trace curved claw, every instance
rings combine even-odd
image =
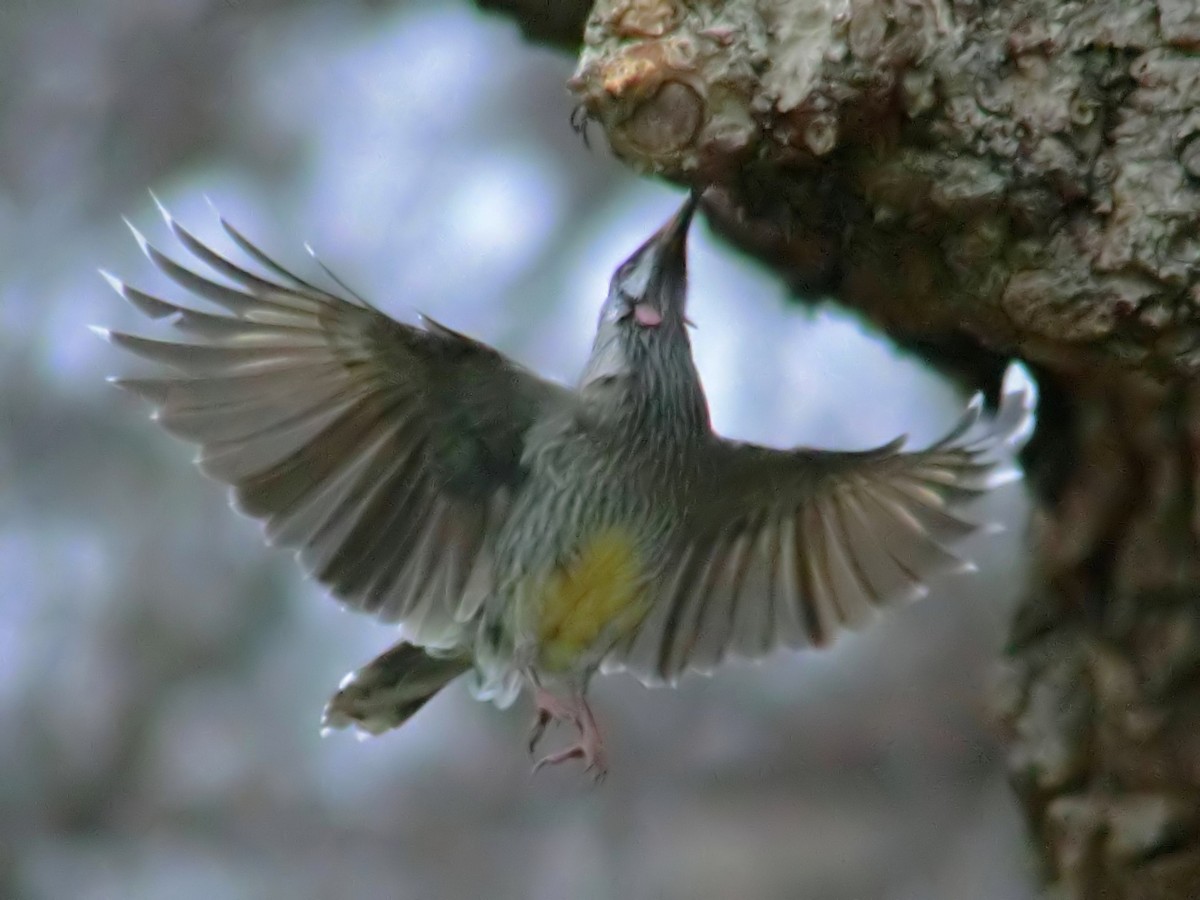
[[[536,716],[530,732],[528,745],[530,754],[534,753],[550,723],[557,721],[568,722],[577,728],[580,740],[562,750],[544,756],[535,763],[533,770],[534,774],[546,765],[554,765],[574,759],[583,759],[586,763],[586,771],[592,772],[597,781],[602,780],[607,772],[607,762],[602,740],[593,715],[585,699],[581,695],[565,701],[539,686],[535,694]]]
[[[579,711],[576,705],[560,698],[539,685],[535,693],[536,716],[530,731],[528,746],[530,754],[534,753],[548,726],[553,721],[569,722],[577,728],[581,728]]]
[[[549,754],[538,760],[532,769],[532,773],[536,773],[546,765],[556,765],[574,759],[583,759],[586,763],[585,772],[591,772],[596,783],[602,781],[607,773],[607,759],[602,745],[596,740],[583,736],[579,742],[555,753]]]
[[[535,719],[530,731],[528,742],[528,751],[531,755],[535,753],[537,747],[545,733],[547,727],[553,718],[547,710],[539,707],[536,713]]]

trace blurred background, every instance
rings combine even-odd
[[[524,743],[529,707],[497,712],[453,685],[401,731],[362,743],[346,732],[319,738],[318,714],[342,675],[393,642],[390,629],[341,611],[227,506],[223,492],[191,467],[192,450],[154,429],[137,403],[103,383],[126,362],[84,326],[143,327],[95,273],[101,266],[147,290],[163,289],[119,219],[123,214],[172,251],[146,189],[153,189],[183,224],[224,247],[206,198],[269,251],[312,275],[304,241],[355,288],[401,319],[423,310],[562,380],[573,379],[584,358],[610,270],[676,207],[680,192],[633,176],[570,131],[569,56],[522,42],[514,25],[457,2],[103,0],[50,3],[0,2],[0,797],[0,898],[800,898],[804,900],[1019,900],[1034,896],[1022,825],[1003,779],[985,692],[1017,591],[1024,498],[1014,487],[985,510],[1014,526],[969,547],[983,572],[941,581],[932,597],[819,654],[782,655],[671,691],[647,691],[625,675],[597,681],[594,702],[610,743],[611,774],[600,788],[570,765],[531,778]],[[692,243],[694,341],[718,428],[743,440],[861,447],[906,432],[927,440],[953,421],[963,398],[835,310],[801,311],[767,273],[714,242],[701,224]]]

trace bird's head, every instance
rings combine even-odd
[[[675,214],[616,269],[610,282],[608,293],[601,310],[592,356],[584,376],[584,385],[636,372],[642,360],[657,356],[656,351],[676,345],[688,350],[686,307],[687,293],[686,248],[687,233],[700,195],[694,191]]]

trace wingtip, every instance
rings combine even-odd
[[[1037,386],[1036,381],[1024,362],[1018,359],[1014,359],[1009,362],[1002,379],[1002,391],[1006,394],[1020,394],[1028,397],[1031,404],[1036,403],[1037,393]]]
[[[125,380],[118,376],[108,376],[104,379],[105,383],[114,388],[127,393],[132,393],[129,387],[125,384]]]
[[[997,468],[988,473],[984,483],[984,488],[988,490],[994,489],[1021,480],[1023,476],[1021,469],[1012,465]]]
[[[125,283],[106,269],[101,268],[96,271],[118,295],[124,297],[125,295]]]
[[[1008,365],[1002,380],[1000,402],[993,415],[983,416],[984,397],[980,391],[973,395],[957,428],[942,443],[951,443],[974,452],[986,452],[999,448],[1018,450],[1028,441],[1036,425],[1037,390],[1036,384],[1026,368],[1020,361],[1014,360]],[[1018,472],[1012,478],[1021,477]]]
[[[1009,364],[1002,379],[1001,418],[1007,409],[1013,421],[1004,439],[1004,445],[1017,449],[1022,448],[1032,435],[1036,425],[1037,409],[1039,396],[1037,383],[1029,369],[1022,361],[1014,359]]]
[[[922,582],[913,586],[904,600],[909,603],[916,603],[926,599],[929,595],[931,590],[928,584]]]
[[[122,217],[123,222],[130,231],[143,254],[152,260],[152,250],[148,240],[144,235],[133,223],[128,217]]]
[[[89,324],[87,327],[91,332],[99,337],[103,340],[109,343],[113,343],[114,337],[114,333],[109,329],[99,325]]]
[[[101,329],[104,333],[100,335],[109,343],[115,346],[146,358],[146,347],[161,346],[162,342],[123,332],[109,329]],[[96,330],[96,326],[92,326],[96,333],[100,334],[100,330]]]
[[[222,213],[216,203],[208,193],[203,194],[204,201],[217,220],[218,224],[230,235],[236,237],[240,236],[240,234]]]
[[[107,384],[126,393],[131,394],[158,407],[167,401],[167,389],[162,383],[147,379],[127,378],[120,376],[108,376],[105,380]],[[160,410],[156,407],[150,414],[151,421],[158,421],[160,417]]]
[[[148,189],[148,193],[158,212],[168,226],[172,226],[174,222],[172,215],[152,189]]]

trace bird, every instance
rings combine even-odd
[[[149,294],[102,270],[111,287],[144,315],[169,322],[183,337],[169,341],[98,328],[110,343],[154,365],[152,373],[108,379],[150,403],[159,426],[199,448],[199,469],[230,488],[232,506],[262,523],[268,543],[292,550],[305,572],[345,606],[399,626],[399,642],[345,678],[323,712],[323,731],[351,728],[378,735],[404,724],[444,687],[463,676],[475,697],[506,708],[523,694],[532,696],[531,757],[551,724],[569,729],[569,744],[538,759],[535,768],[577,759],[598,779],[608,770],[607,749],[586,693],[595,674],[626,670],[647,685],[674,685],[689,672],[709,674],[728,659],[758,659],[780,648],[822,647],[888,608],[925,594],[932,578],[972,567],[954,548],[981,526],[964,511],[974,498],[1021,475],[1011,454],[1033,430],[1035,389],[1017,362],[1010,365],[991,416],[978,394],[948,434],[921,450],[907,451],[905,436],[868,450],[776,449],[717,435],[692,352],[687,311],[687,235],[702,193],[693,189],[675,214],[614,269],[589,356],[573,386],[545,379],[490,346],[426,316],[402,323],[351,290],[318,260],[327,278],[301,278],[216,214],[236,253],[218,253],[160,208],[167,229],[190,259],[187,265],[159,250],[126,221],[153,267],[211,310]]]

